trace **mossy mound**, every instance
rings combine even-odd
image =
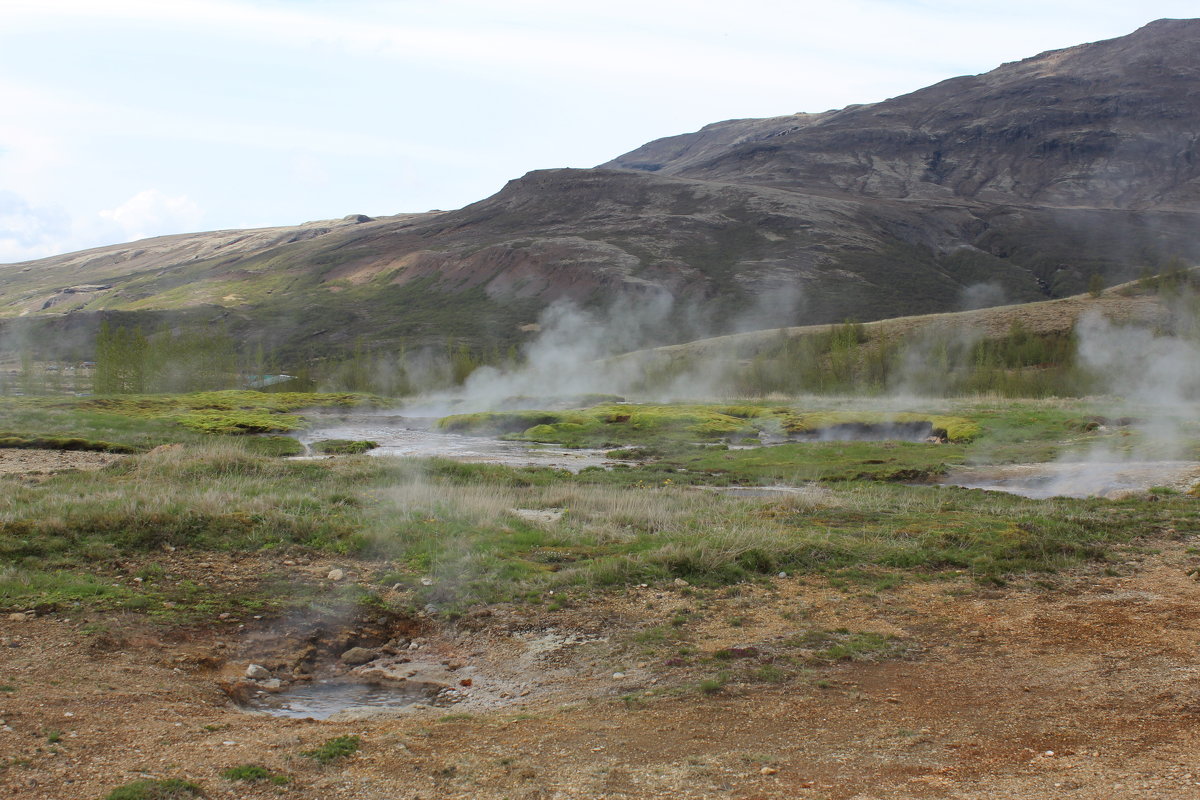
[[[926,422],[934,435],[956,442],[969,441],[979,433],[979,426],[967,418],[914,413],[854,412],[799,412],[786,407],[750,405],[704,405],[694,404],[660,405],[607,404],[580,411],[543,411],[487,412],[449,416],[438,421],[438,427],[443,430],[481,435],[502,435],[506,439],[572,446],[601,446],[621,444],[641,444],[667,440],[712,441],[756,436],[762,430],[794,435],[812,433],[839,426],[856,425],[882,427]]]
[[[137,448],[131,446],[99,440],[91,440],[74,437],[25,437],[9,434],[0,434],[0,448],[33,449],[39,449],[120,453],[133,453],[138,452]]]
[[[379,447],[378,443],[370,440],[329,439],[312,442],[312,449],[320,453],[330,455],[357,455]]]
[[[949,442],[967,442],[975,438],[980,432],[979,425],[973,421],[962,417],[904,412],[893,413],[879,412],[857,412],[823,411],[825,412],[787,413],[783,420],[783,428],[788,434],[811,433],[844,425],[885,426],[929,422],[934,435],[943,435]]]
[[[182,426],[202,433],[232,435],[292,431],[302,429],[305,425],[304,419],[296,415],[254,410],[239,410],[225,411],[195,411],[179,415],[175,420]]]

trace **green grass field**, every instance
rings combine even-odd
[[[642,461],[610,470],[567,471],[353,455],[326,461],[286,461],[265,454],[259,437],[202,433],[186,424],[187,415],[207,406],[222,414],[303,415],[304,402],[362,402],[357,398],[262,396],[265,406],[222,392],[220,397],[136,398],[114,402],[21,401],[6,408],[1,426],[17,436],[95,436],[140,449],[172,440],[183,446],[123,459],[99,471],[62,473],[40,481],[0,476],[0,607],[121,609],[169,622],[204,618],[225,608],[270,613],[305,604],[380,604],[385,588],[401,584],[404,599],[395,611],[432,605],[451,613],[478,602],[580,595],[620,585],[674,580],[712,586],[768,578],[779,571],[833,575],[853,571],[892,581],[935,578],[940,574],[966,572],[985,582],[1001,582],[1090,562],[1102,565],[1136,541],[1200,532],[1200,504],[1184,492],[1120,500],[1034,500],[922,483],[955,464],[1044,460],[1118,436],[1089,424],[1092,410],[1078,403],[1010,402],[939,409],[936,416],[971,430],[971,438],[945,444],[894,442],[803,442],[732,450],[714,434],[737,438],[764,420],[815,418],[793,409],[745,407],[651,407],[631,438]],[[235,594],[177,574],[173,564],[181,555],[207,552],[233,554],[325,553],[361,564],[366,581],[328,588],[289,581],[268,569]],[[729,496],[714,487],[781,484],[803,487],[800,493],[768,497]],[[608,406],[577,414],[588,425],[610,428],[635,421],[595,422],[623,416]],[[571,425],[568,415],[534,415],[520,419],[535,426]]]

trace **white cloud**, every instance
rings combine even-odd
[[[186,195],[171,197],[156,189],[148,189],[139,192],[117,207],[99,212],[101,218],[115,223],[123,232],[126,242],[158,235],[196,230],[204,216],[200,207]]]
[[[65,212],[55,207],[39,207],[31,205],[22,197],[12,192],[0,190],[0,264],[34,259],[60,252],[69,235],[71,223]]]

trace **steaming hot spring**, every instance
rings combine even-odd
[[[1158,487],[1185,492],[1200,481],[1200,463],[1189,461],[1170,461],[1072,462],[1060,461],[1047,463],[963,468],[952,470],[940,483],[946,485],[1006,492],[1034,499],[1061,497],[1118,499]]]

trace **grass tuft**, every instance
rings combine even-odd
[[[159,780],[143,780],[135,781],[114,789],[106,796],[104,800],[183,800],[187,798],[203,796],[203,791],[199,785],[185,780],[172,778]]]
[[[360,749],[362,739],[356,735],[343,735],[329,739],[319,747],[312,750],[302,752],[303,756],[310,758],[323,765],[329,764],[352,755]]]

